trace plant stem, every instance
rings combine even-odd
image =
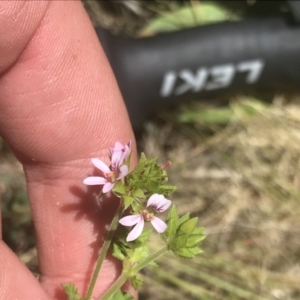
[[[99,300],[109,300],[111,296],[113,296],[122,286],[125,283],[129,276],[124,272],[119,276],[119,277],[110,287],[105,293]],[[129,272],[135,274],[151,262],[154,261],[162,255],[168,251],[167,246],[164,246],[163,248],[155,252],[147,257],[134,267],[133,266],[132,270]]]
[[[150,255],[134,267],[133,266],[132,272],[136,273],[146,266],[147,265],[153,261],[154,261],[160,257],[160,256],[164,254],[168,251],[167,246],[164,246],[164,247]]]
[[[102,297],[99,298],[99,300],[109,300],[122,286],[126,281],[127,279],[127,277],[125,273],[122,273],[118,278],[109,288]]]
[[[124,205],[120,204],[111,224],[107,235],[105,239],[104,243],[99,256],[95,269],[90,283],[85,297],[86,300],[90,300],[97,280],[99,275],[100,270],[106,256],[108,250],[110,246],[113,236],[118,225],[118,222],[122,213],[123,213],[123,206]]]

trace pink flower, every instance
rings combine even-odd
[[[109,148],[109,151],[110,157],[113,157],[114,154],[118,153],[118,155],[122,156],[122,160],[121,163],[122,163],[127,159],[131,152],[131,141],[130,141],[125,145],[123,145],[123,144],[119,142],[115,142],[115,143],[114,147]]]
[[[163,221],[155,216],[154,214],[163,212],[169,208],[171,204],[171,201],[167,199],[162,195],[157,194],[153,194],[147,201],[147,207],[141,210],[140,214],[136,215],[131,215],[124,217],[119,220],[119,223],[125,226],[131,226],[135,225],[128,235],[126,239],[127,243],[128,242],[132,241],[138,238],[141,234],[143,230],[145,221],[151,222],[151,223],[158,233],[163,233],[167,228],[167,224]]]
[[[129,156],[131,152],[131,141],[129,141],[127,145],[124,145],[119,142],[115,142],[114,147],[109,148],[109,154],[111,161],[110,167],[101,160],[97,158],[93,158],[91,161],[94,166],[103,172],[104,177],[94,176],[87,177],[83,182],[87,185],[103,185],[102,193],[106,193],[110,191],[118,180],[120,180],[125,177],[128,173],[128,166],[123,164]]]
[[[83,183],[87,185],[103,185],[102,193],[106,193],[110,191],[118,180],[120,180],[125,177],[128,173],[128,165],[121,165],[123,161],[123,154],[120,152],[114,152],[111,159],[111,169],[101,160],[97,158],[93,158],[91,161],[94,166],[103,172],[104,177],[95,176],[91,176],[84,179]]]

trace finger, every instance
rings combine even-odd
[[[2,55],[0,57],[0,74],[12,66],[25,47],[29,40],[33,35],[38,23],[42,18],[45,11],[46,3],[41,3],[40,8],[36,9],[29,3],[26,9],[20,15],[19,12],[23,10],[22,8],[24,3],[20,2],[12,5],[6,1],[2,1],[0,7],[0,35],[3,39],[0,38],[0,51]],[[0,275],[0,299],[6,300],[7,299],[37,299],[50,300],[50,298],[41,287],[38,282],[29,271],[3,242],[2,239],[1,213],[0,214],[0,264],[1,268]],[[15,29],[14,21],[18,24],[22,24],[28,29],[24,31],[16,30]],[[23,19],[34,11],[35,18],[28,19],[28,23],[22,23]]]
[[[20,56],[22,52],[26,47],[28,43],[35,33],[46,12],[49,2],[45,1],[42,1],[37,5],[33,3],[23,1],[12,3],[13,1],[8,0],[4,1],[1,1],[0,8],[0,54],[1,52],[0,61],[0,74],[1,74],[8,70],[17,60]]]
[[[106,230],[107,225],[117,204],[113,199],[105,199],[100,206],[94,201],[92,195],[95,190],[88,190],[82,183],[82,179],[92,172],[90,158],[95,157],[106,159],[106,149],[117,140],[124,143],[133,138],[126,111],[112,73],[94,32],[80,2],[66,1],[53,1],[49,5],[36,31],[18,59],[5,73],[0,80],[0,121],[1,133],[24,165],[36,229],[43,284],[50,295],[59,299],[61,291],[59,286],[63,282],[75,281],[81,291],[85,290]],[[98,295],[109,286],[116,277],[119,271],[114,261],[111,259],[106,261],[97,286]]]
[[[32,299],[51,300],[51,298],[47,295],[38,282],[24,265],[21,264],[19,260],[5,244],[0,240],[0,263],[1,267],[0,278],[0,299],[6,300],[9,299],[22,299],[26,300]]]

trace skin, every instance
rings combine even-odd
[[[86,291],[107,227],[118,204],[117,199],[106,197],[100,204],[92,194],[100,192],[101,187],[90,187],[83,185],[83,178],[92,175],[99,175],[90,162],[90,158],[97,157],[108,163],[107,150],[116,141],[126,143],[134,138],[125,107],[112,72],[88,17],[80,1],[0,1],[0,134],[10,147],[23,165],[26,177],[28,190],[36,232],[41,275],[38,281],[19,260],[1,239],[0,242],[0,300],[14,299],[27,300],[66,299],[60,286],[63,282],[75,282],[81,294]],[[117,277],[120,272],[120,264],[110,257],[105,262],[93,296],[97,299]],[[136,161],[136,154],[134,150],[132,161],[132,166]]]

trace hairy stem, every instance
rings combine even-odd
[[[109,300],[111,296],[113,296],[124,284],[128,278],[129,278],[127,274],[123,272],[119,277],[110,287],[105,293],[99,300]],[[168,251],[167,246],[166,246],[161,249],[155,252],[147,257],[134,267],[132,269],[130,273],[135,273],[135,274],[150,263],[150,262],[154,261],[162,255]]]
[[[90,300],[98,277],[99,275],[100,270],[106,256],[116,229],[118,225],[118,222],[123,212],[123,207],[122,203],[121,203],[114,217],[109,229],[108,233],[106,237],[102,248],[95,268],[93,275],[86,294],[85,298],[86,300]]]
[[[168,251],[167,246],[164,246],[164,247],[150,255],[146,258],[143,260],[132,269],[132,272],[136,273],[142,269],[146,266],[153,261],[154,261],[164,254]]]

